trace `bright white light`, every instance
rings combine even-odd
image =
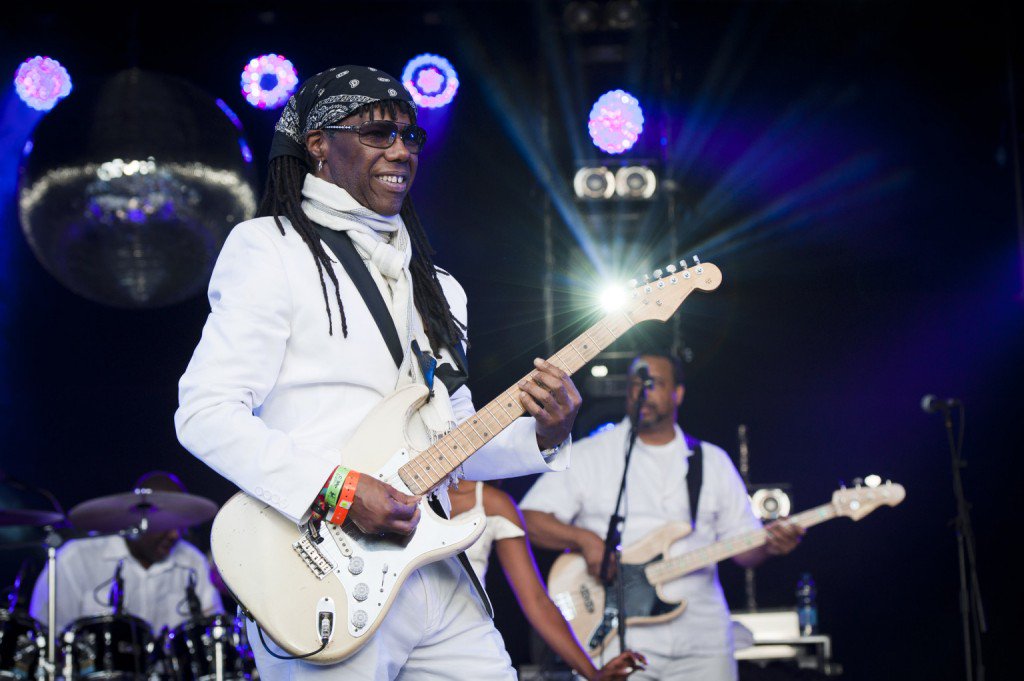
[[[874,488],[880,486],[882,481],[880,475],[872,474],[865,477],[864,483],[867,487]]]
[[[599,298],[600,304],[603,310],[608,313],[618,311],[626,301],[626,291],[620,286],[616,285],[612,285],[603,290]]]
[[[607,365],[595,365],[591,367],[591,375],[596,378],[602,378],[607,377],[609,371]]]

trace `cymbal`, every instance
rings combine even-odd
[[[54,511],[45,511],[29,509],[0,509],[0,526],[16,526],[20,525],[35,526],[39,526],[52,525],[63,519],[63,515]]]
[[[203,497],[180,492],[156,491],[145,489],[138,489],[132,492],[106,496],[84,502],[72,508],[68,514],[68,519],[75,528],[81,530],[112,533],[136,529],[140,531],[164,531],[183,528],[209,520],[216,514],[218,507],[216,503]]]

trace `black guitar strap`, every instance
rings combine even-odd
[[[325,242],[344,268],[366,304],[397,366],[401,366],[404,354],[393,319],[380,291],[347,234],[316,224],[316,229],[321,239]],[[484,589],[464,552],[460,552],[457,557],[481,599],[489,616],[494,617],[493,607]],[[451,350],[458,363],[461,376],[455,377],[464,383],[467,373],[465,356],[460,347]],[[436,497],[430,496],[428,502],[436,514],[443,518],[448,518]],[[416,344],[414,348],[421,359],[423,355]],[[450,392],[455,391],[444,381]]]
[[[703,461],[703,452],[700,440],[685,435],[687,446],[693,453],[689,458],[689,466],[687,476],[687,483],[690,505],[692,527],[696,528],[697,511],[702,485]]]
[[[404,353],[394,322],[380,291],[349,237],[346,233],[330,229],[320,225],[315,226],[320,237],[329,247],[344,268],[366,304],[397,366],[401,366]]]

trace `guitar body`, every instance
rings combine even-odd
[[[332,612],[333,628],[327,648],[306,660],[320,665],[338,662],[358,651],[375,633],[406,579],[419,567],[456,554],[471,545],[484,530],[483,514],[472,514],[453,522],[436,516],[423,497],[420,520],[414,533],[408,537],[364,535],[350,521],[340,527],[324,523],[319,545],[311,541],[306,531],[265,503],[243,493],[238,493],[224,505],[214,520],[210,545],[218,570],[237,600],[279,646],[292,655],[303,655],[321,648],[322,613]],[[415,413],[428,394],[426,387],[412,384],[388,396],[367,417],[342,451],[340,463],[385,481],[405,493],[410,493],[396,471],[428,443],[425,430]]]
[[[554,563],[548,577],[548,593],[563,614],[578,639],[591,656],[599,655],[614,640],[620,609],[616,584],[606,589],[596,578],[588,574],[585,558],[578,553],[564,553]],[[685,601],[675,602],[666,599],[660,586],[652,586],[643,570],[648,564],[663,559],[671,544],[689,534],[691,529],[688,523],[675,522],[664,525],[623,550],[620,567],[624,580],[626,622],[628,626],[653,624],[670,620],[682,613],[686,606]]]

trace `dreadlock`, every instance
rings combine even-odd
[[[329,335],[333,335],[333,319],[324,273],[334,285],[335,298],[341,316],[342,336],[347,337],[347,322],[340,294],[340,288],[330,257],[322,245],[314,224],[301,209],[302,187],[311,166],[305,161],[289,154],[275,157],[269,164],[267,182],[257,215],[273,217],[281,234],[285,236],[285,229],[280,217],[286,217],[310,250],[318,271],[328,320]],[[454,317],[440,284],[432,258],[434,251],[410,198],[406,195],[400,213],[409,234],[413,252],[410,268],[413,284],[413,296],[417,311],[424,321],[425,330],[433,353],[437,356],[442,348],[465,340],[465,326]],[[372,103],[354,111],[349,115],[358,115],[366,108],[372,121],[377,113],[388,114],[393,120],[402,113],[415,123],[415,111],[407,102],[396,100],[385,100]]]

